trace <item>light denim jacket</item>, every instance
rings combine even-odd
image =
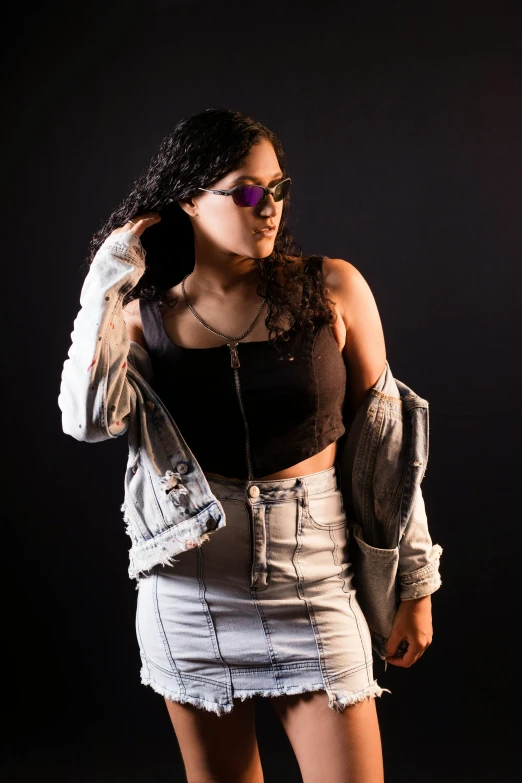
[[[152,387],[153,369],[148,351],[129,339],[122,306],[124,294],[135,287],[145,270],[145,251],[139,238],[128,230],[107,238],[94,257],[80,293],[80,308],[71,333],[72,343],[63,366],[58,404],[62,414],[63,431],[80,441],[95,442],[127,435],[129,448],[124,483],[124,501],[121,509],[132,544],[129,554],[129,577],[136,579],[157,564],[173,564],[175,555],[206,542],[211,534],[227,525],[223,506],[213,494],[204,473],[172,417]],[[341,490],[348,519],[356,594],[369,625],[374,649],[382,659],[399,602],[431,594],[441,586],[439,563],[442,547],[432,544],[420,485],[425,473],[428,455],[428,402],[392,376],[389,362],[357,412],[345,436],[339,442],[337,455]]]

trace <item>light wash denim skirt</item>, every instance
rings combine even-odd
[[[369,629],[352,584],[353,572],[348,553],[349,533],[336,464],[327,470],[285,480],[239,481],[207,477],[211,489],[223,506],[227,525],[211,534],[203,544],[180,554],[172,565],[158,565],[139,578],[137,598],[136,627],[141,659],[141,682],[172,701],[192,704],[220,715],[233,710],[233,699],[324,691],[328,696],[328,706],[340,712],[348,705],[383,694],[373,675],[373,659]]]

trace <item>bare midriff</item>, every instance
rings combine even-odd
[[[323,471],[333,466],[335,462],[337,449],[337,441],[335,441],[322,451],[312,457],[300,462],[295,465],[278,472],[261,477],[257,477],[255,480],[260,481],[293,478]],[[211,477],[234,481],[240,481],[240,479],[229,477],[214,473],[206,473],[205,475]]]

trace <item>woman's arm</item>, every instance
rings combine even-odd
[[[353,265],[342,259],[326,259],[325,264],[325,282],[329,289],[337,310],[341,315],[346,334],[346,338],[343,355],[347,363],[349,403],[353,417],[368,393],[380,376],[386,362],[386,356],[382,326],[373,295],[364,278]],[[439,560],[443,549],[437,544],[432,544],[422,491],[419,484],[416,491],[412,513],[399,547],[399,585],[401,602],[424,597],[436,591],[440,587]]]
[[[342,320],[340,332],[345,332],[345,343],[342,354],[347,367],[347,404],[354,416],[370,390],[380,377],[386,364],[386,350],[382,324],[373,294],[363,275],[351,263],[339,258],[326,258],[323,263],[324,281],[329,290],[329,296],[335,303],[338,316]]]
[[[129,333],[123,315],[122,301],[125,294],[135,286],[145,271],[145,251],[139,238],[144,229],[161,218],[155,216],[136,219],[136,227],[131,230],[122,227],[113,231],[100,247],[91,264],[80,294],[80,310],[74,322],[71,345],[63,367],[58,404],[62,412],[62,430],[80,441],[95,442],[120,436],[126,431],[133,402],[133,390],[127,379],[127,359],[130,347]]]
[[[401,667],[409,667],[419,658],[431,643],[433,634],[430,595],[441,586],[438,564],[442,548],[432,544],[420,484],[417,488],[412,513],[399,547],[398,577],[400,602],[386,646],[387,653],[386,662]],[[341,259],[330,259],[332,297],[341,313],[346,331],[346,341],[343,353],[349,372],[350,383],[354,385],[349,402],[354,416],[368,392],[379,378],[386,361],[382,328],[373,295],[364,279],[351,264]],[[394,658],[403,639],[408,643],[406,652]]]

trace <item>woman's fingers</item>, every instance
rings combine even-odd
[[[139,237],[150,226],[161,221],[161,217],[158,212],[151,212],[138,215],[133,217],[122,226],[115,229],[111,232],[111,235],[124,232],[129,231]]]

